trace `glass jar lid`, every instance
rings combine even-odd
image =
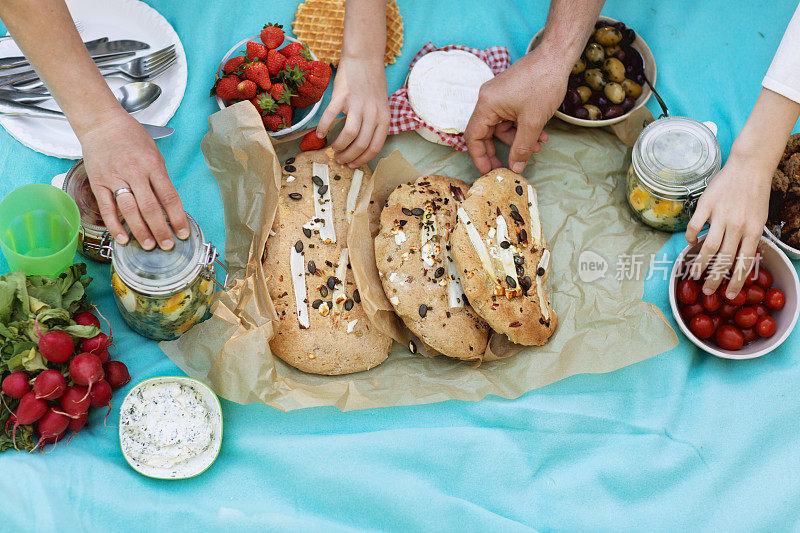
[[[95,196],[93,192],[82,160],[80,160],[68,171],[65,177],[62,189],[73,198],[77,205],[80,213],[81,220],[81,224],[86,227],[102,233],[106,229]]]
[[[210,248],[204,241],[203,233],[195,220],[187,213],[190,229],[190,236],[185,240],[174,238],[175,245],[171,250],[165,251],[157,247],[149,251],[143,249],[135,239],[131,238],[127,244],[121,245],[115,241],[112,242],[112,263],[117,274],[126,285],[138,292],[148,295],[164,295],[172,293],[183,288],[196,279],[201,269],[207,266],[207,256]]]
[[[721,153],[719,144],[713,132],[701,122],[685,117],[666,117],[653,122],[642,131],[633,148],[632,163],[635,171],[643,185],[653,193],[665,198],[679,200],[703,191],[710,179],[721,169]]]

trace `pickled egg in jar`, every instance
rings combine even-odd
[[[673,232],[685,230],[692,215],[698,198],[705,189],[709,181],[721,169],[721,151],[713,131],[703,123],[686,117],[665,117],[653,122],[642,131],[633,148],[632,161],[626,177],[626,195],[629,206],[636,217],[644,223],[658,230]]]
[[[166,251],[156,248],[149,251],[142,249],[134,238],[123,246],[108,238],[103,252],[111,258],[111,282],[115,300],[122,316],[132,329],[143,336],[156,340],[175,340],[206,317],[215,291],[215,264],[218,254],[214,246],[204,241],[203,233],[194,219],[187,214],[190,227],[190,236],[187,240],[174,239],[175,245],[172,250]]]
[[[107,263],[111,261],[100,254],[104,235],[107,230],[105,226],[95,197],[93,192],[82,160],[79,160],[67,173],[61,188],[74,199],[78,207],[81,217],[78,246],[77,251],[83,256],[92,260]]]

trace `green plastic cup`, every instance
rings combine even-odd
[[[13,190],[0,201],[0,248],[7,261],[11,271],[23,270],[27,275],[56,276],[73,263],[77,247],[80,227],[80,212],[75,202],[66,192],[47,184],[29,184]]]

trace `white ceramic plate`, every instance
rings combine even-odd
[[[294,109],[293,123],[291,127],[280,130],[276,132],[268,131],[269,135],[274,138],[282,138],[301,130],[313,119],[320,109],[322,100],[320,100],[312,106],[300,109]],[[223,58],[218,67],[217,72],[217,76],[222,76],[225,63],[233,56],[246,48],[246,43],[249,41],[261,42],[259,34],[242,40],[231,48]],[[285,40],[281,47],[290,42],[300,42],[289,35],[285,35]],[[225,109],[225,102],[217,95],[216,100],[220,109]],[[309,52],[313,60],[317,60],[317,58],[309,49]]]
[[[201,382],[192,378],[176,376],[167,376],[147,379],[134,386],[126,395],[120,408],[120,420],[123,412],[129,404],[132,393],[146,384],[153,383],[165,383],[176,382],[190,387],[198,391],[209,408],[212,421],[213,431],[212,442],[209,448],[201,454],[188,460],[178,467],[168,468],[160,468],[142,464],[130,457],[122,443],[122,433],[123,429],[121,425],[119,430],[120,438],[120,448],[125,459],[134,470],[148,477],[160,479],[184,479],[197,476],[207,470],[216,459],[220,451],[223,433],[223,421],[220,402],[215,393],[207,386]],[[180,469],[181,473],[176,473],[176,468]]]
[[[80,22],[82,40],[87,41],[107,36],[109,40],[132,39],[148,43],[151,49],[138,51],[136,55],[119,61],[125,61],[148,54],[174,43],[177,56],[177,60],[173,66],[152,81],[162,87],[162,94],[151,106],[133,114],[140,122],[162,126],[166,125],[178,108],[183,97],[187,82],[187,65],[184,49],[178,36],[167,20],[151,7],[138,0],[67,0],[67,4],[74,19]],[[61,158],[76,159],[82,157],[81,148],[77,138],[65,120],[16,116],[0,116],[0,123],[8,133],[25,145],[44,154]],[[20,55],[19,50],[12,41],[0,46],[0,56],[4,57]],[[106,78],[113,89],[130,82],[124,78]],[[56,108],[51,99],[45,107]]]

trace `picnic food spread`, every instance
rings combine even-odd
[[[795,134],[790,137],[783,155],[773,177],[769,216],[767,225],[773,234],[784,243],[800,251],[800,134]]]
[[[104,246],[102,253],[111,259],[111,283],[115,299],[121,315],[132,329],[146,337],[157,340],[175,339],[205,317],[215,290],[214,281],[215,269],[214,265],[218,255],[215,247],[205,241],[202,231],[196,221],[187,213],[191,235],[185,240],[175,239],[175,247],[168,252],[157,248],[146,252],[134,238],[123,246],[114,240]]]
[[[621,22],[609,22],[601,20],[597,24],[582,54],[571,71],[568,89],[559,111],[580,119],[596,120],[617,118],[630,111],[636,105],[636,100],[642,93],[642,86],[646,83],[642,55],[630,45],[636,40],[636,33]]]

